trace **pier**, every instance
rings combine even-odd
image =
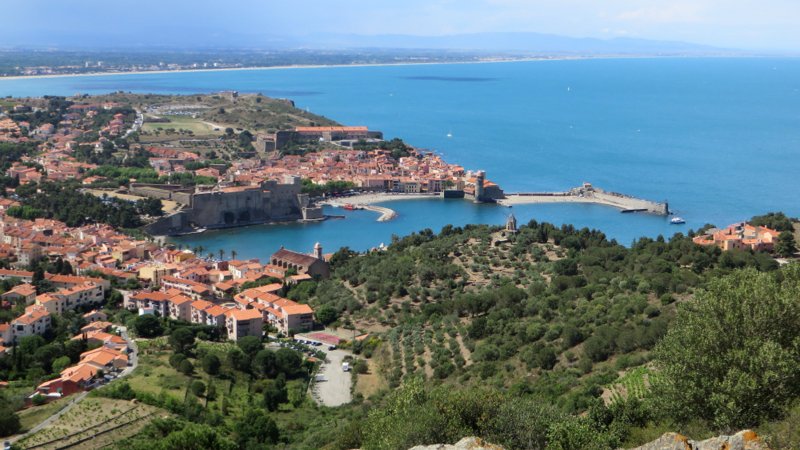
[[[356,204],[346,203],[339,201],[327,201],[319,204],[322,204],[342,208],[346,205],[353,210],[366,210],[379,213],[380,215],[377,221],[382,222],[389,221],[397,217],[397,213],[392,209],[380,206],[369,204]],[[338,216],[330,216],[328,217],[345,218],[345,216],[340,215]]]
[[[395,211],[389,208],[373,205],[358,205],[363,209],[380,213],[380,217],[377,220],[380,222],[388,221],[393,219],[398,215]]]
[[[543,203],[591,203],[614,207],[620,209],[622,213],[642,212],[666,216],[670,214],[668,202],[656,202],[619,193],[602,190],[587,183],[583,185],[565,192],[539,192],[506,194],[504,199],[498,200],[499,204],[506,206]]]

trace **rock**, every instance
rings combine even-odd
[[[416,446],[409,450],[505,450],[503,447],[488,443],[479,438],[473,437],[467,437],[452,445],[448,444],[437,444],[426,446]]]
[[[695,441],[677,433],[667,433],[655,441],[636,448],[631,450],[769,450],[768,446],[760,439],[754,431],[750,430],[745,430],[730,436],[721,436],[701,441]]]

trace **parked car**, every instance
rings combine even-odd
[[[344,362],[343,364],[342,362],[342,369],[344,372],[348,372],[350,369],[350,364],[348,362]]]
[[[337,346],[335,345],[330,345],[329,347],[328,345],[328,350],[336,350],[337,348]]]

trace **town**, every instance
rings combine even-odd
[[[84,192],[130,200],[156,199],[174,204],[163,218],[153,217],[147,231],[154,235],[168,235],[206,229],[298,220],[311,221],[325,219],[318,203],[321,198],[346,191],[368,193],[430,194],[492,202],[504,197],[502,188],[486,178],[484,171],[469,171],[458,165],[448,163],[433,152],[416,149],[398,140],[384,141],[382,133],[365,127],[309,126],[301,114],[294,120],[303,125],[275,131],[242,128],[238,122],[229,127],[202,120],[201,114],[210,114],[205,100],[187,107],[184,98],[164,100],[166,104],[134,108],[130,96],[111,96],[103,101],[91,102],[86,96],[70,100],[61,98],[29,99],[4,103],[6,110],[0,118],[0,142],[29,145],[35,154],[23,155],[6,169],[6,176],[22,185],[47,181],[77,181]],[[248,109],[263,102],[263,96],[226,92],[208,96],[228,106],[227,116],[237,109]],[[170,128],[161,137],[163,117],[181,118],[184,127],[207,125],[196,132],[181,129],[177,136],[169,136]],[[291,102],[276,101],[277,107],[292,106]],[[127,171],[114,166],[131,167]]]
[[[74,338],[108,349],[110,359],[100,367],[83,370],[83,364],[93,364],[92,359],[62,370],[61,385],[50,380],[39,388],[38,393],[66,395],[87,387],[96,375],[124,368],[128,343],[118,336],[107,333],[111,326],[105,314],[95,309],[101,306],[128,309],[139,315],[154,315],[174,320],[217,327],[232,341],[248,336],[261,337],[265,327],[284,337],[315,328],[313,308],[279,296],[285,288],[305,281],[327,277],[330,269],[319,244],[310,255],[281,249],[266,264],[255,260],[218,260],[201,258],[190,251],[164,248],[151,242],[134,240],[102,224],[70,229],[58,221],[40,219],[29,221],[4,217],[0,229],[3,255],[13,268],[0,270],[0,277],[11,288],[1,295],[5,309],[24,308],[24,312],[8,323],[0,325],[0,356],[10,352],[25,337],[47,333],[53,322],[52,317],[70,311],[80,311],[87,323]],[[42,259],[60,263],[63,273],[36,273],[23,269],[38,264]],[[112,280],[114,285],[141,284],[145,289],[126,290],[120,305],[110,302]],[[41,282],[47,286],[48,293],[36,288]],[[87,356],[97,355],[88,351]]]
[[[0,381],[0,388],[17,392],[28,410],[98,392],[144,400],[150,406],[170,405],[168,391],[226,404],[206,391],[222,362],[207,349],[193,353],[195,343],[225,346],[230,391],[242,373],[252,382],[238,400],[263,392],[265,408],[273,412],[288,402],[300,406],[310,391],[319,405],[338,406],[352,402],[359,376],[381,376],[385,385],[396,386],[416,373],[443,381],[457,371],[489,366],[487,343],[474,341],[486,336],[486,318],[480,317],[467,327],[448,317],[448,349],[430,349],[433,332],[392,327],[398,316],[418,312],[435,317],[446,310],[428,302],[435,296],[463,288],[453,304],[457,314],[508,303],[503,295],[520,296],[545,288],[517,276],[531,263],[514,260],[511,251],[537,253],[531,261],[552,274],[553,293],[585,288],[572,252],[596,237],[600,249],[608,245],[598,232],[531,222],[520,227],[511,213],[504,227],[446,227],[438,237],[428,230],[400,240],[399,247],[412,248],[465,234],[464,248],[500,257],[508,263],[479,264],[449,247],[431,252],[437,262],[406,282],[387,277],[348,273],[347,260],[398,256],[383,246],[362,254],[345,249],[327,249],[319,242],[307,249],[279,249],[266,259],[238,259],[236,250],[213,252],[169,244],[162,236],[264,223],[325,220],[322,203],[348,205],[354,195],[380,194],[461,198],[476,202],[589,201],[596,198],[625,212],[644,211],[669,215],[669,206],[600,190],[589,183],[568,192],[506,194],[486,173],[446,162],[441,156],[361,126],[342,126],[295,108],[291,102],[231,91],[202,96],[141,98],[132,94],[0,100],[0,188],[0,362],[13,377]],[[712,259],[736,268],[751,264],[773,271],[795,255],[794,224],[784,216],[766,216],[757,221],[690,232],[686,253],[700,262],[684,265],[702,273]],[[130,377],[149,377],[156,367],[168,365],[191,383],[188,387],[158,379],[159,398],[121,391]],[[687,286],[670,285],[660,274],[647,282],[632,283],[674,315],[675,296],[683,296]],[[526,364],[550,371],[557,363],[555,349],[540,347]],[[581,363],[565,355],[566,366],[600,364],[609,356],[587,342]],[[23,352],[30,348],[43,365],[21,379]],[[335,290],[336,307],[318,303],[320,285]],[[661,310],[637,303],[631,314],[645,313],[655,324]],[[273,360],[281,350],[287,363],[278,378]],[[642,320],[639,333],[656,333],[663,329]],[[547,332],[534,327],[529,332],[561,340],[561,331]],[[272,108],[280,112],[248,117],[253,108]],[[290,402],[285,386],[288,376],[298,394]],[[382,270],[399,270],[411,260],[397,260]],[[383,338],[390,347],[368,363]],[[441,259],[456,258],[459,264],[440,265]],[[640,247],[667,243],[645,239]],[[582,335],[563,345],[581,345]],[[203,364],[203,382],[193,364]],[[142,357],[149,369],[137,368]],[[165,356],[166,341],[174,353]],[[447,339],[440,329],[435,339]]]

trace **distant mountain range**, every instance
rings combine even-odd
[[[497,53],[571,54],[651,54],[674,53],[687,54],[732,53],[734,50],[682,42],[626,38],[601,39],[593,38],[578,38],[549,34],[522,32],[488,33],[462,34],[441,36],[383,35],[368,36],[345,34],[326,34],[312,35],[302,39],[294,39],[295,44],[310,48],[333,49],[375,48],[412,50],[416,49],[467,51],[475,51]]]
[[[134,36],[110,35],[100,43],[95,37],[76,33],[58,38],[58,44],[31,39],[26,48],[46,48],[54,50],[108,50],[112,49],[146,51],[150,50],[195,51],[227,49],[243,51],[287,51],[304,50],[349,51],[362,49],[402,51],[409,54],[418,51],[443,51],[522,55],[552,55],[667,54],[734,54],[738,51],[690,43],[630,38],[577,38],[558,35],[527,32],[499,32],[449,35],[444,36],[384,35],[366,35],[323,33],[300,36],[283,36],[240,33],[227,33],[223,35],[214,32],[201,36],[178,33],[168,36],[160,36],[145,33]]]

